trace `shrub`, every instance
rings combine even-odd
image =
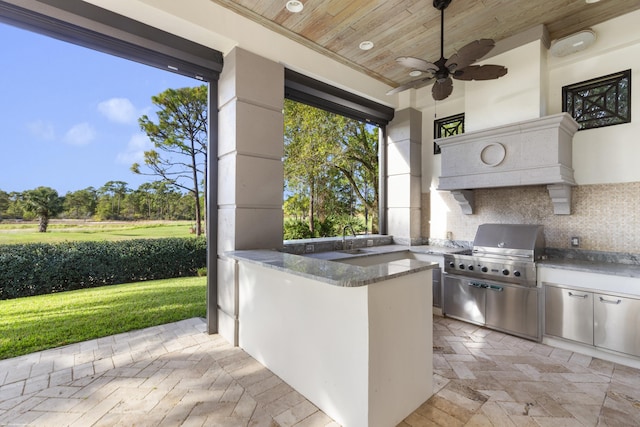
[[[301,220],[287,219],[284,223],[284,240],[305,239],[314,237],[310,230],[307,221]]]
[[[6,299],[108,285],[150,280],[190,276],[195,276],[199,268],[206,266],[206,238],[190,238],[140,239],[111,242],[79,241],[49,244],[37,243],[18,245],[0,245],[0,299]]]
[[[367,231],[367,228],[363,217],[355,217],[347,215],[342,215],[337,217],[333,218],[331,224],[333,228],[331,232],[332,232],[334,236],[341,236],[346,225],[351,225],[356,233],[363,233]],[[347,231],[350,232],[350,230]]]

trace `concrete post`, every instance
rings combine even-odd
[[[282,160],[283,154],[283,134],[284,66],[239,48],[234,48],[226,57],[219,84],[218,217],[218,333],[233,344],[238,346],[238,294],[236,265],[234,261],[222,256],[227,251],[248,249],[281,248],[283,241],[283,217],[282,204],[284,177]]]
[[[393,236],[395,242],[407,245],[419,245],[423,243],[421,232],[421,163],[422,112],[412,108],[407,108],[396,112],[394,119],[387,127],[387,188],[394,189],[388,193],[387,206],[387,212],[388,234]]]

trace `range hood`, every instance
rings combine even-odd
[[[442,138],[435,141],[441,149],[442,174],[439,178],[438,190],[447,190],[451,192],[465,214],[473,214],[474,202],[473,189],[491,188],[538,185],[546,185],[553,203],[555,214],[570,214],[572,186],[576,185],[573,177],[572,160],[572,145],[573,137],[579,126],[567,112],[478,131]]]

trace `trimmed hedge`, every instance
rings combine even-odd
[[[163,279],[197,275],[197,270],[206,266],[206,238],[189,237],[185,238],[139,239],[113,242],[109,241],[83,242],[77,241],[51,244],[39,243],[16,245],[0,245],[0,300],[86,288],[148,280]]]

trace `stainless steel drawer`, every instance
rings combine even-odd
[[[467,278],[449,275],[445,274],[443,284],[443,312],[449,316],[483,325],[485,324],[485,310],[486,290],[475,285],[475,282]]]
[[[514,285],[495,285],[487,288],[486,303],[486,322],[488,326],[507,331],[517,335],[524,336],[538,340],[540,339],[540,331],[538,311],[539,311],[539,296],[537,288],[526,287]]]
[[[584,291],[556,287],[546,285],[545,290],[545,334],[551,335],[592,345],[594,341],[593,314],[593,293]]]
[[[633,355],[640,356],[640,300],[603,294],[594,294],[594,343],[596,346]]]

